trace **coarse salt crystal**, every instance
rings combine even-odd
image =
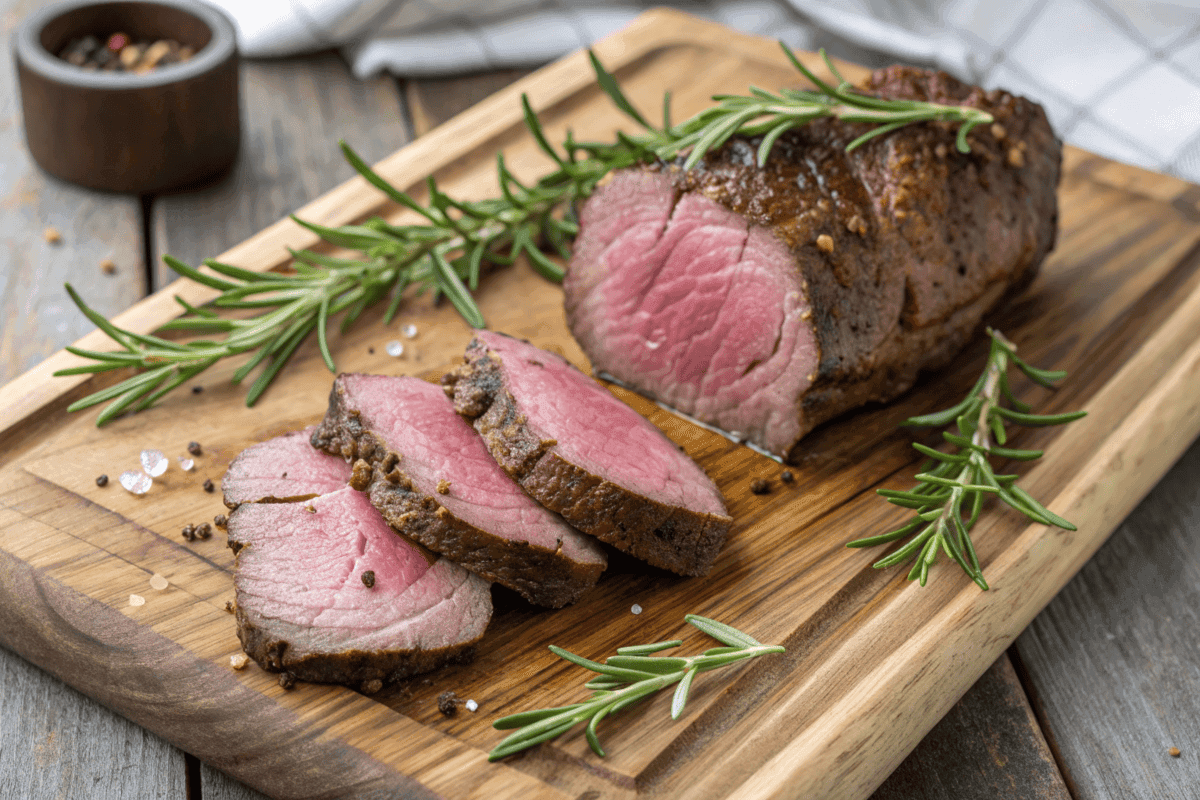
[[[168,588],[169,582],[165,577],[158,573],[154,573],[151,577],[149,582],[151,587],[157,591],[162,591]]]
[[[400,342],[396,340],[392,340],[387,343],[385,349],[388,355],[394,357],[399,357],[403,355],[404,351],[404,345]]]
[[[404,336],[409,339],[413,339],[417,336],[418,330],[414,324],[407,324],[401,329]]]
[[[152,449],[147,449],[140,452],[140,460],[146,474],[152,477],[157,477],[163,474],[167,469],[169,465],[169,461],[161,451]]]
[[[195,468],[195,463],[193,459],[186,457],[179,457],[179,463],[182,470],[189,472]]]
[[[247,655],[243,653],[238,653],[230,657],[230,665],[235,670],[244,670],[248,664],[249,660]]]
[[[129,598],[129,602],[130,606],[137,607],[144,605],[146,601],[144,597],[140,595],[136,594],[130,594]]]
[[[143,495],[147,493],[151,487],[153,483],[152,479],[144,473],[132,471],[125,471],[119,477],[119,482],[126,490],[136,495]]]
[[[478,705],[476,701],[472,699],[468,699],[465,704],[465,707],[468,711],[473,712],[477,711]]]
[[[638,604],[633,604],[631,607],[631,613],[635,615],[639,615],[643,611],[642,607]]]

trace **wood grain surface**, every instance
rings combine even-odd
[[[1200,764],[1200,718],[1196,713],[1200,682],[1200,531],[1200,447],[1192,447],[1178,467],[1162,481],[1079,574],[1016,641],[1020,661],[1036,691],[1034,701],[1054,740],[1055,749],[1076,797],[1183,798],[1195,795]],[[1181,755],[1172,758],[1170,748],[1177,748]]]
[[[1078,536],[1030,528],[1004,515],[981,524],[981,557],[996,589],[984,596],[943,568],[925,591],[865,568],[875,555],[843,550],[844,531],[889,522],[889,510],[864,491],[883,481],[903,484],[912,458],[894,422],[962,391],[981,362],[981,350],[892,408],[868,410],[816,433],[797,489],[756,498],[745,491],[751,477],[777,475],[777,466],[630,398],[709,469],[730,499],[738,528],[711,580],[700,585],[627,566],[605,580],[594,605],[547,615],[516,603],[502,607],[477,664],[367,699],[340,689],[309,687],[285,695],[260,674],[231,675],[221,666],[235,640],[218,607],[229,590],[225,551],[185,546],[173,535],[183,521],[209,510],[193,479],[175,472],[158,496],[137,500],[89,484],[97,467],[134,456],[146,437],[170,447],[202,434],[210,455],[202,474],[215,474],[244,443],[319,416],[329,378],[310,348],[264,402],[225,427],[239,400],[236,389],[172,399],[163,408],[96,432],[80,417],[62,424],[62,388],[39,385],[46,367],[0,393],[5,409],[0,551],[12,558],[3,591],[15,617],[5,620],[6,643],[42,665],[65,647],[77,648],[56,673],[213,763],[283,796],[321,790],[366,794],[392,784],[460,795],[600,791],[609,796],[647,792],[676,795],[701,785],[710,796],[830,791],[830,796],[865,796],[1070,576],[1191,439],[1165,442],[1164,430],[1196,430],[1195,408],[1168,403],[1173,391],[1189,391],[1193,363],[1196,224],[1179,207],[1184,192],[1166,197],[1155,175],[1129,173],[1154,189],[1139,194],[1096,181],[1097,162],[1073,152],[1063,189],[1064,241],[1035,290],[1000,319],[1033,361],[1074,370],[1070,388],[1051,397],[1025,390],[1043,408],[1090,407],[1093,417],[1065,432],[1037,431],[1021,440],[1033,446],[1052,441],[1063,456],[1030,469],[1025,485],[1083,526]],[[761,639],[786,641],[789,653],[698,689],[692,709],[680,726],[664,723],[658,703],[607,734],[614,758],[598,763],[576,736],[505,765],[484,767],[479,755],[500,737],[485,722],[523,700],[530,678],[544,682],[539,704],[568,697],[578,681],[540,651],[549,640],[598,656],[648,629],[656,637],[676,634],[683,610],[742,620]],[[663,74],[692,74],[702,62],[711,85],[675,94],[683,114],[714,90],[785,80],[780,64],[759,59],[761,46],[689,21],[672,19],[673,41],[664,42],[643,26],[601,52],[640,101],[661,93]],[[510,91],[478,113],[491,127],[451,124],[381,168],[407,186],[435,153],[441,162],[501,143],[525,175],[537,172],[538,158],[500,102],[513,106]],[[580,355],[562,331],[557,292],[520,267],[492,277],[482,299],[492,325]],[[345,368],[423,371],[451,362],[468,332],[447,312],[415,304],[408,313],[422,327],[418,358],[402,364],[365,354],[379,334],[368,322],[336,347]],[[602,137],[614,122],[574,59],[524,81],[557,135],[566,124]],[[382,205],[355,181],[307,209],[315,219],[348,219]],[[145,667],[114,662],[106,648],[156,653],[154,688],[178,704],[167,721],[146,715]],[[281,242],[304,242],[300,233],[276,225],[230,255],[264,269],[281,263]],[[488,715],[440,721],[430,702],[446,684],[478,697]],[[287,752],[305,777],[276,775],[281,753],[267,753],[249,728],[287,721]],[[254,720],[221,716],[225,735],[168,725],[206,709],[209,723],[218,714],[207,691]],[[136,610],[127,606],[128,589],[143,584],[151,568],[170,574],[173,589]],[[447,187],[486,192],[486,177],[467,160],[444,169]],[[126,314],[129,323],[154,327],[170,307],[157,297]],[[111,685],[101,686],[76,670],[106,664]],[[422,747],[444,759],[436,768],[414,756]],[[100,644],[83,647],[70,629],[88,631]],[[48,625],[47,608],[69,618],[67,627]],[[1117,385],[1146,386],[1145,398],[1117,391]],[[634,599],[648,611],[635,621],[627,613]],[[613,620],[603,631],[589,627],[598,614]],[[515,310],[506,298],[524,294],[526,306]],[[1149,453],[1139,434],[1159,444]]]
[[[996,661],[972,688],[946,715],[872,796],[872,800],[907,800],[916,797],[956,800],[963,798],[1025,798],[1029,800],[1070,800],[1071,796],[1063,782],[1052,754],[1025,699],[1025,693],[1009,658],[1005,655]]]

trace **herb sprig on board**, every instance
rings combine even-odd
[[[652,657],[654,653],[680,646],[682,641],[676,640],[618,648],[617,655],[608,658],[601,664],[555,646],[549,649],[561,658],[597,673],[598,677],[584,684],[594,692],[589,700],[567,706],[541,709],[506,716],[495,721],[493,727],[500,730],[518,729],[489,753],[489,761],[495,761],[558,736],[579,724],[586,723],[585,735],[592,750],[601,757],[605,756],[597,731],[598,724],[606,717],[648,698],[663,688],[677,684],[671,707],[671,719],[678,719],[684,709],[693,681],[698,674],[764,655],[785,652],[782,646],[762,644],[736,628],[702,616],[686,615],[685,621],[722,643],[722,647],[709,649],[699,656],[681,657]]]
[[[747,95],[716,95],[716,105],[675,126],[671,121],[669,93],[664,96],[662,126],[656,128],[642,116],[594,54],[589,54],[599,85],[617,107],[645,130],[633,136],[619,132],[612,143],[578,142],[569,131],[560,147],[552,146],[527,97],[522,97],[524,122],[555,167],[534,183],[524,183],[510,172],[502,155],[497,156],[498,197],[470,202],[449,197],[429,177],[423,201],[390,185],[343,142],[344,155],[361,176],[415,216],[413,223],[395,224],[376,216],[356,225],[326,227],[295,219],[329,244],[359,252],[356,258],[336,258],[307,250],[293,253],[290,271],[261,273],[207,259],[203,271],[166,256],[164,261],[180,275],[218,290],[219,296],[200,309],[177,297],[185,314],[161,328],[199,334],[185,343],[119,328],[97,313],[68,285],[70,297],[121,349],[109,353],[68,346],[67,350],[92,362],[59,371],[55,375],[75,375],[135,367],[141,372],[70,405],[71,412],[109,401],[96,420],[100,426],[125,412],[143,410],[222,359],[246,353],[254,354],[232,377],[236,384],[261,367],[245,399],[252,406],[307,338],[315,332],[323,360],[332,373],[337,371],[327,335],[332,318],[340,314],[343,331],[368,307],[389,298],[384,324],[390,323],[411,288],[447,297],[470,326],[485,327],[485,320],[472,295],[485,268],[509,264],[522,255],[548,280],[561,281],[563,268],[542,250],[543,245],[565,260],[578,227],[572,211],[610,170],[684,156],[687,169],[734,135],[762,136],[757,157],[764,164],[777,139],[786,131],[826,116],[875,126],[848,145],[849,149],[911,123],[934,120],[958,122],[958,147],[965,152],[970,128],[993,121],[988,113],[971,107],[877,98],[855,91],[820,51],[837,86],[822,81],[780,43],[793,65],[817,89],[770,92],[752,87]]]
[[[873,565],[880,569],[916,559],[907,577],[925,585],[929,570],[942,550],[956,562],[981,589],[988,590],[970,535],[986,496],[995,496],[1034,521],[1074,531],[1076,526],[1050,511],[1016,484],[1017,474],[995,474],[989,459],[993,456],[1020,461],[1037,460],[1043,451],[1007,448],[1007,425],[1044,426],[1064,424],[1085,416],[1085,411],[1039,416],[1010,392],[1007,373],[1012,364],[1033,381],[1050,389],[1067,373],[1037,369],[1016,356],[1016,346],[997,330],[988,329],[991,342],[986,368],[965,399],[946,410],[908,419],[904,425],[942,427],[953,423],[957,432],[943,432],[943,438],[953,449],[945,453],[916,442],[912,446],[930,459],[916,478],[919,486],[909,491],[876,490],[891,503],[914,510],[914,518],[893,532],[849,542],[847,547],[870,547],[912,536],[906,544]],[[1006,399],[1011,407],[1001,405]]]

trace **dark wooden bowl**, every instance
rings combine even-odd
[[[52,175],[87,187],[115,192],[152,193],[207,181],[227,171],[236,158],[240,137],[237,55],[234,28],[225,16],[204,4],[174,0],[154,0],[146,2],[93,2],[70,0],[32,14],[15,33],[14,49],[28,148],[38,164]],[[173,39],[196,50],[192,59],[142,74],[87,71],[56,56],[70,41],[88,35],[103,37],[118,31],[129,34],[133,41]]]

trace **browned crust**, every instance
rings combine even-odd
[[[448,393],[454,397],[456,410],[472,423],[499,464],[537,501],[562,515],[571,525],[617,548],[651,564],[685,575],[702,575],[708,573],[733,523],[730,517],[697,512],[657,502],[591,473],[561,458],[553,449],[556,442],[534,436],[504,382],[502,364],[479,340],[473,340],[464,358],[465,362],[442,379]]]
[[[340,382],[335,382],[327,415],[312,436],[313,446],[356,462],[351,485],[367,493],[370,500],[394,529],[412,540],[448,558],[485,579],[513,589],[534,604],[555,608],[571,603],[597,582],[605,566],[601,563],[581,563],[568,558],[561,551],[509,540],[482,530],[457,517],[433,497],[416,490],[402,468],[402,454],[391,452],[381,438],[364,426],[357,410],[349,408]],[[364,463],[370,465],[369,474],[358,466]]]
[[[798,399],[799,433],[789,450],[777,454],[792,462],[803,453],[798,442],[814,427],[866,402],[892,400],[915,384],[920,372],[945,366],[975,334],[986,315],[1030,284],[1055,241],[1057,210],[1054,192],[1059,180],[1061,149],[1040,106],[999,90],[989,92],[957,81],[945,73],[895,66],[874,72],[864,88],[881,96],[975,106],[993,113],[998,125],[978,129],[971,138],[971,153],[959,155],[954,147],[956,125],[946,122],[920,124],[873,140],[848,155],[844,146],[869,128],[826,118],[784,135],[776,143],[773,159],[762,169],[745,160],[759,141],[736,138],[706,156],[703,168],[685,172],[662,164],[645,169],[664,169],[678,192],[698,191],[755,224],[769,229],[794,256],[814,308],[811,324],[822,356],[812,384]],[[931,287],[907,281],[898,319],[886,319],[877,341],[863,335],[865,328],[877,324],[872,299],[885,282],[904,278],[891,266],[906,259],[937,265],[940,280]],[[1010,227],[1022,234],[1021,243],[998,262],[990,254],[991,243],[957,231],[986,216],[1008,219]],[[803,172],[803,162],[817,163],[823,184],[836,190],[823,197],[809,179],[807,192],[797,188],[796,174]],[[827,250],[818,246],[818,233],[829,237]],[[1010,161],[1014,147],[1022,153],[1019,163]]]
[[[299,680],[318,683],[332,683],[363,687],[366,691],[373,680],[386,684],[416,674],[431,671],[447,664],[468,662],[474,657],[476,644],[483,634],[470,641],[448,647],[426,650],[386,650],[376,651],[348,650],[335,653],[314,652],[293,643],[296,634],[303,635],[303,628],[276,621],[265,621],[256,615],[251,616],[244,610],[239,589],[235,615],[238,627],[238,636],[245,653],[266,671],[289,673]]]

